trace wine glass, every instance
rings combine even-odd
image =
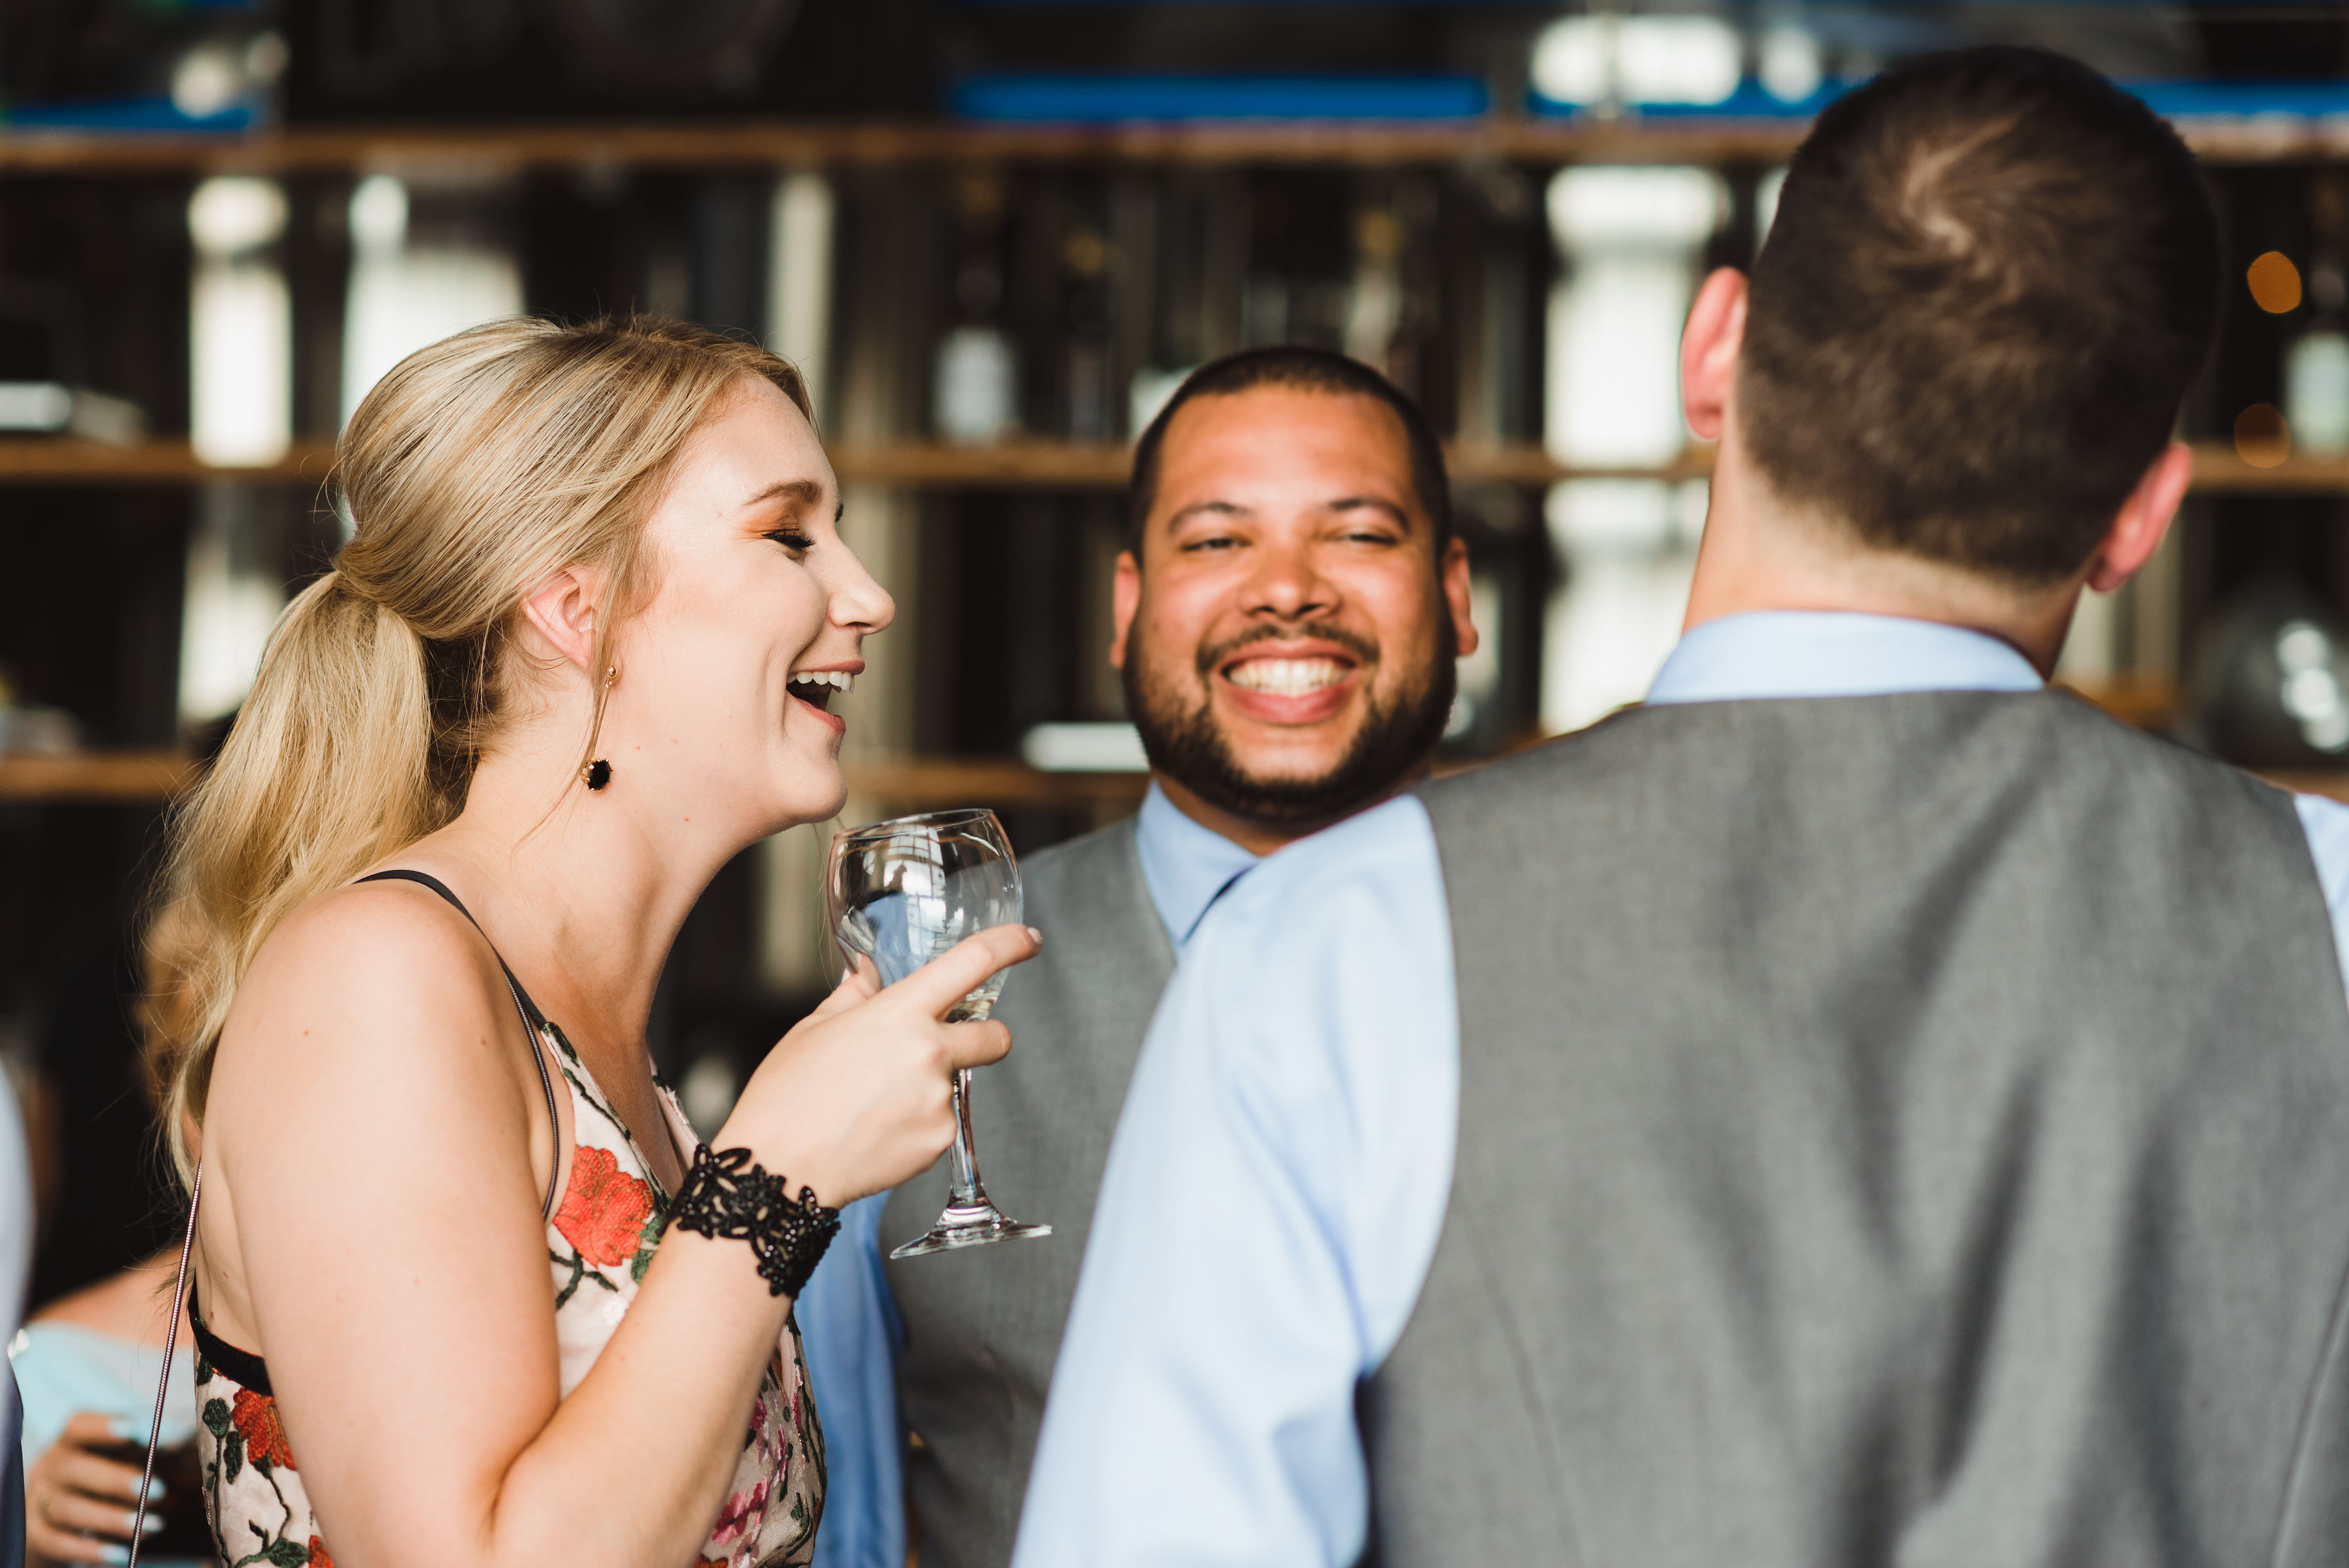
[[[963,808],[891,819],[842,831],[833,839],[827,880],[828,914],[833,933],[852,967],[860,956],[873,960],[884,983],[894,983],[982,929],[1022,922],[1022,896],[1015,861],[999,821],[988,809]],[[952,1083],[957,1122],[947,1206],[930,1232],[891,1251],[893,1260],[1005,1240],[1049,1236],[1050,1225],[1015,1223],[993,1206],[979,1180],[971,1138],[969,1069],[957,1069]],[[986,1020],[1005,982],[1005,971],[999,970],[947,1012],[947,1022]]]

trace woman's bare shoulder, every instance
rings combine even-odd
[[[444,901],[411,883],[352,884],[315,898],[290,915],[265,940],[240,985],[222,1030],[218,1072],[235,1073],[240,1057],[258,1067],[290,1048],[315,1061],[316,1042],[332,1039],[337,1048],[325,1055],[358,1064],[387,1053],[404,1067],[426,1067],[451,1057],[486,1067],[513,1053],[472,1049],[502,1042],[515,1023],[497,957],[470,920]]]

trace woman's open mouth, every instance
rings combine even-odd
[[[814,710],[835,732],[844,732],[844,721],[830,712],[829,704],[834,694],[844,695],[853,691],[855,678],[852,670],[796,671],[787,679],[787,692],[791,697]]]

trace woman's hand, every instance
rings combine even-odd
[[[127,1558],[141,1469],[98,1450],[119,1450],[125,1440],[110,1417],[86,1411],[73,1417],[57,1440],[33,1463],[26,1476],[27,1547],[30,1563],[41,1568],[56,1565],[119,1562]],[[151,1491],[148,1527],[150,1536],[163,1522],[153,1506],[163,1490],[159,1480]]]
[[[761,1165],[833,1208],[895,1185],[928,1168],[955,1136],[950,1082],[955,1070],[998,1062],[1010,1048],[1010,1032],[999,1021],[946,1023],[944,1014],[990,975],[1040,951],[1040,938],[1031,928],[1006,925],[968,938],[896,984],[883,988],[868,960],[861,962],[822,1005],[785,1035],[754,1074],[712,1147],[749,1147]]]

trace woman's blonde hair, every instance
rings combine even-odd
[[[476,327],[410,355],[362,400],[340,442],[332,480],[354,530],[331,569],[285,609],[220,757],[176,813],[153,934],[181,988],[172,1028],[181,1035],[162,1122],[183,1179],[192,1168],[182,1127],[202,1124],[213,1054],[236,988],[264,940],[294,909],[452,820],[462,807],[476,760],[499,726],[507,642],[523,597],[565,565],[595,566],[608,574],[591,670],[604,670],[612,625],[642,602],[644,527],[686,442],[741,381],[763,379],[813,417],[800,373],[765,349],[675,319],[643,317],[574,325],[516,318]]]

